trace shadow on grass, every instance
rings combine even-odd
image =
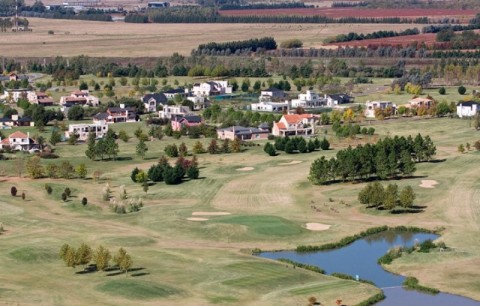
[[[122,271],[117,271],[119,272],[114,272],[106,274],[106,276],[115,276],[120,275],[125,273]]]
[[[147,272],[138,272],[140,273],[134,273],[129,275],[133,277],[138,277],[148,275],[151,273]]]
[[[132,157],[118,157],[114,160],[117,161],[129,161],[133,159]],[[113,159],[104,159],[107,161],[113,161]]]
[[[391,211],[392,214],[412,214],[421,213],[425,211],[422,209],[396,209]]]
[[[86,274],[93,273],[97,271],[96,265],[92,264],[84,268],[84,270],[76,272],[76,274]]]

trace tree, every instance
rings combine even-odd
[[[148,148],[143,139],[140,139],[140,140],[136,147],[136,154],[142,158],[143,160],[145,157],[145,155],[148,150]]]
[[[97,151],[97,149],[95,141],[95,134],[92,132],[91,131],[88,135],[87,144],[87,149],[85,152],[86,155],[89,159],[94,160],[96,159]]]
[[[108,249],[107,249],[100,245],[95,251],[93,255],[93,261],[95,262],[97,269],[103,271],[109,266],[109,262],[111,259],[111,255]]]
[[[64,256],[64,260],[66,264],[67,267],[70,267],[75,268],[76,264],[76,252],[74,248],[73,247],[69,247],[66,251]]]
[[[307,153],[308,151],[307,143],[306,142],[304,138],[302,136],[297,142],[297,148],[300,154],[301,153]]]
[[[270,156],[276,156],[276,151],[274,146],[269,142],[267,142],[264,147],[264,152],[265,152]]]
[[[104,140],[105,146],[105,153],[110,157],[108,158],[113,158],[113,160],[115,160],[119,152],[119,147],[115,140],[115,134],[112,130],[108,130]]]
[[[294,140],[290,139],[286,142],[285,147],[285,153],[290,154],[294,153],[294,152],[296,148]]]
[[[67,196],[68,197],[72,196],[71,195],[71,191],[69,187],[66,187],[64,190],[64,192]]]
[[[179,156],[186,157],[188,153],[188,149],[185,143],[183,142],[179,145],[178,150]]]
[[[439,94],[441,95],[445,95],[446,94],[446,90],[445,87],[441,87],[439,90]]]
[[[188,168],[187,167],[186,173],[187,177],[191,179],[198,179],[199,175],[199,170],[197,166],[193,165]]]
[[[76,121],[83,120],[84,116],[84,109],[83,107],[79,105],[76,105],[69,108],[67,116],[68,119],[71,120]]]
[[[178,157],[178,149],[176,145],[177,144],[170,144],[172,145],[167,145],[164,149],[165,154],[170,157]]]
[[[80,164],[76,166],[75,171],[79,178],[85,179],[84,178],[86,177],[87,173],[87,168],[85,164],[83,163]]]
[[[241,141],[238,137],[234,137],[236,138],[231,142],[231,152],[233,153],[237,153],[241,152]]]
[[[143,183],[148,181],[148,177],[147,173],[146,173],[142,170],[138,170],[140,171],[136,174],[135,179],[136,182],[139,183],[143,184]]]
[[[385,197],[385,193],[384,188],[379,182],[374,182],[372,185],[371,189],[370,200],[370,206],[376,207],[380,207],[383,203]]]
[[[61,134],[59,133],[57,128],[53,128],[55,129],[52,129],[52,132],[50,137],[49,142],[54,146],[61,141]]]
[[[458,87],[458,92],[460,95],[464,95],[466,92],[466,88],[462,85]]]
[[[408,151],[404,150],[401,154],[400,158],[399,169],[402,175],[406,177],[410,176],[414,173],[416,169],[414,161],[412,159],[411,155]]]
[[[119,133],[118,138],[125,142],[128,142],[130,138],[130,137],[124,130],[120,130]]]
[[[330,144],[326,138],[323,138],[323,139],[320,144],[320,148],[323,150],[329,150],[330,146]]]
[[[120,266],[120,263],[127,254],[126,251],[122,248],[120,248],[114,256],[113,258],[113,262],[118,266]]]
[[[315,151],[315,147],[316,149],[314,141],[311,140],[313,139],[309,139],[307,146],[309,152],[311,152]]]
[[[132,170],[131,175],[131,179],[133,182],[137,182],[136,178],[138,173],[141,171],[137,168],[139,167],[136,167]]]
[[[197,141],[194,145],[192,150],[193,150],[194,155],[195,154],[200,154],[205,153],[205,149],[203,147],[202,143],[199,141]]]
[[[66,193],[62,193],[61,196],[62,201],[66,202],[68,197],[67,197]]]
[[[458,152],[463,153],[465,152],[465,149],[463,144],[460,144],[458,147]]]
[[[218,151],[217,141],[214,139],[212,139],[209,145],[207,151],[209,152],[207,153],[213,154],[217,154],[219,150]]]
[[[62,245],[59,252],[59,257],[63,260],[65,260],[66,254],[68,250],[71,247],[66,243]]]
[[[470,143],[467,142],[465,146],[466,150],[469,151],[471,150],[471,146]]]
[[[14,186],[12,186],[10,192],[11,190],[11,194],[14,198],[17,194],[17,188]]]
[[[41,164],[41,162],[40,157],[36,156],[29,158],[26,163],[26,170],[28,174],[31,178],[36,179],[42,177],[44,174],[44,168]]]
[[[58,168],[58,176],[62,178],[68,179],[72,178],[74,173],[75,173],[75,170],[72,164],[68,161],[62,161],[59,167]]]
[[[89,246],[84,243],[83,242],[77,250],[76,255],[76,265],[82,265],[84,266],[88,264],[92,259],[92,250]]]
[[[83,206],[86,206],[88,203],[88,199],[85,197],[83,197],[81,202]]]
[[[130,255],[128,255],[126,251],[122,248],[120,248],[117,253],[114,257],[114,259],[113,259],[115,263],[120,269],[121,270],[125,272],[126,276],[129,269],[130,269],[133,264],[133,262]]]
[[[399,195],[399,199],[400,205],[406,209],[407,209],[412,206],[416,196],[411,186],[405,186],[401,191]]]
[[[395,184],[389,184],[386,189],[385,192],[385,197],[383,201],[383,205],[385,209],[390,210],[396,207],[398,196],[398,186]]]
[[[142,184],[143,190],[146,194],[148,192],[149,186],[148,182],[148,178],[144,179],[144,180]]]

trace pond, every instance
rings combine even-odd
[[[421,243],[427,239],[435,240],[439,235],[422,233],[400,232],[387,231],[383,233],[372,235],[356,241],[349,245],[339,249],[306,253],[298,253],[294,251],[270,252],[263,252],[258,256],[273,259],[285,258],[296,262],[313,265],[317,266],[325,270],[326,274],[337,272],[346,274],[363,279],[369,280],[374,282],[376,286],[383,289],[386,299],[376,305],[389,306],[422,305],[423,306],[480,306],[480,302],[469,299],[464,297],[443,293],[432,295],[404,289],[402,286],[405,277],[387,272],[377,263],[377,259],[384,255],[389,249],[395,246],[402,246],[409,247],[417,243]]]

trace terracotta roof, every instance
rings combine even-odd
[[[13,133],[8,136],[10,138],[28,138],[28,135],[22,132],[18,131],[17,131]]]
[[[9,144],[10,143],[8,138],[4,138],[6,139],[2,139],[1,143],[4,144]]]
[[[297,123],[301,120],[306,118],[310,118],[314,117],[310,114],[300,114],[302,115],[295,114],[291,114],[289,115],[285,115],[283,116],[288,123],[291,124]]]
[[[80,90],[76,90],[72,92],[72,95],[87,95],[89,94]]]
[[[87,101],[87,99],[83,97],[67,97],[66,96],[65,101],[70,102],[82,102],[86,103]]]
[[[418,97],[409,101],[411,103],[429,102],[430,102],[434,101],[431,99]]]
[[[279,123],[274,123],[277,127],[279,129],[286,129],[286,126],[281,122],[277,122]]]

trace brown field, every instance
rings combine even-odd
[[[86,55],[100,57],[147,57],[168,56],[175,52],[187,55],[200,44],[213,41],[220,42],[247,39],[268,36],[274,36],[278,43],[291,38],[298,38],[302,40],[307,48],[320,46],[325,38],[352,31],[366,33],[374,32],[380,29],[399,31],[412,27],[408,24],[257,24],[133,24],[121,23],[29,18],[33,32],[17,33],[0,33],[0,43],[3,57],[42,57]],[[55,34],[49,35],[48,30],[53,30]]]
[[[437,18],[442,17],[458,18],[462,19],[474,17],[478,12],[474,10],[448,9],[370,9],[348,8],[295,8],[293,9],[277,9],[255,10],[234,10],[220,11],[220,15],[233,16],[264,15],[266,16],[273,15],[288,15],[311,16],[324,16],[333,18],[350,17],[381,18],[386,17],[414,18],[423,17]]]

